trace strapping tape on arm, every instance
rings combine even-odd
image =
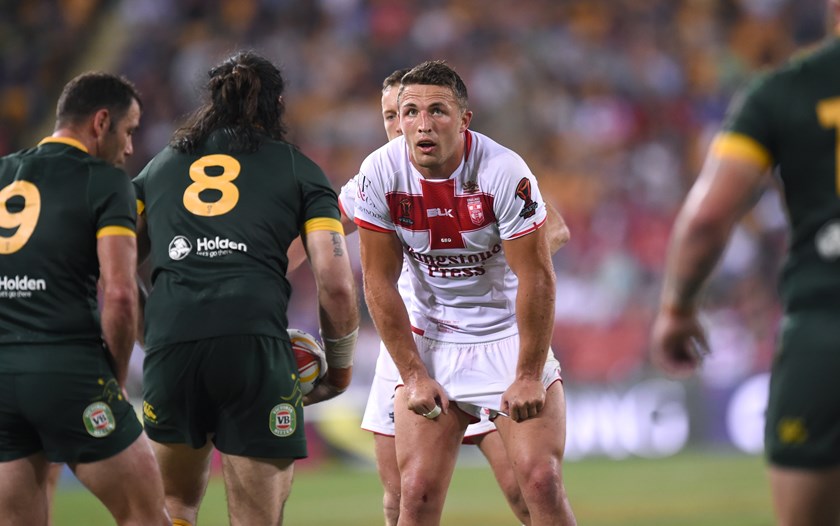
[[[329,367],[343,369],[353,366],[353,358],[359,331],[358,327],[346,336],[336,339],[325,338],[322,332],[321,334],[326,352],[326,359]]]

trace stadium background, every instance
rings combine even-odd
[[[466,79],[474,112],[473,127],[521,153],[537,176],[544,193],[564,215],[573,240],[554,256],[558,298],[553,348],[564,368],[569,404],[568,457],[573,460],[669,458],[699,451],[760,453],[763,400],[779,314],[774,283],[787,231],[777,192],[771,187],[737,232],[707,294],[704,313],[714,353],[699,377],[684,383],[669,382],[652,370],[646,356],[649,329],[660,287],[667,238],[676,210],[698,171],[707,146],[736,90],[762,69],[777,64],[825,36],[825,0],[426,0],[0,0],[0,154],[31,146],[51,131],[55,100],[62,85],[75,74],[88,69],[106,69],[126,74],[142,91],[145,109],[128,170],[132,176],[164,145],[178,120],[195,105],[208,68],[233,50],[252,47],[282,65],[288,82],[287,102],[290,139],[323,167],[337,189],[354,174],[362,159],[385,140],[379,115],[380,82],[390,71],[428,59],[445,58]],[[372,441],[358,427],[378,349],[376,333],[365,314],[352,387],[345,396],[310,410],[313,458],[305,463],[313,472],[337,459],[355,466],[372,466]],[[317,334],[314,284],[307,269],[292,274],[295,291],[290,310],[291,325]],[[464,450],[464,465],[481,464],[475,448]],[[136,374],[130,391],[140,392]]]

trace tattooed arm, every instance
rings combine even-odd
[[[358,298],[344,237],[341,233],[328,230],[319,230],[307,233],[304,241],[317,286],[321,332],[325,342],[329,340],[335,341],[344,339],[358,329],[359,319]],[[322,388],[317,391],[325,396],[317,396],[318,400],[311,400],[313,396],[308,397],[308,403],[334,396],[348,387],[351,377],[352,365],[343,367],[330,367]],[[330,360],[330,349],[328,348],[328,363]]]

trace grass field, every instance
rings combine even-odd
[[[772,524],[769,494],[761,458],[751,456],[702,453],[684,453],[667,459],[655,460],[633,459],[617,461],[594,459],[567,463],[565,475],[572,504],[580,526],[755,526]],[[381,524],[381,492],[375,470],[337,465],[297,473],[284,524],[291,526],[375,526]],[[513,526],[516,522],[506,505],[489,469],[483,466],[458,465],[447,500],[442,524],[446,526]],[[114,524],[104,508],[78,484],[64,477],[56,497],[55,526],[95,526]],[[213,478],[198,519],[201,526],[219,526],[227,524],[224,494],[220,478]]]

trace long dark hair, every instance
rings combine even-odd
[[[268,60],[252,51],[243,51],[232,56],[210,70],[207,86],[208,98],[173,135],[170,146],[181,152],[194,153],[214,130],[227,129],[231,138],[230,146],[231,152],[253,152],[258,151],[262,135],[277,140],[285,140],[286,127],[283,122],[284,106],[281,96],[284,90],[285,84],[281,71]]]

